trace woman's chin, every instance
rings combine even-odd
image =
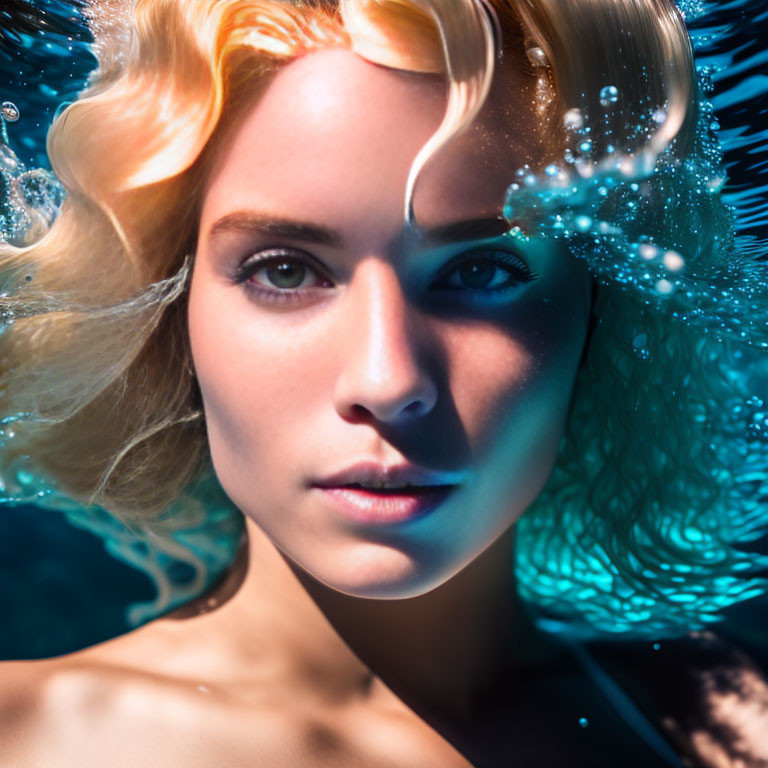
[[[451,575],[436,567],[428,567],[417,561],[414,557],[386,544],[365,542],[354,545],[342,553],[334,553],[333,557],[322,563],[313,563],[311,568],[302,565],[303,569],[313,578],[331,589],[349,596],[370,599],[408,599],[425,594],[446,581]]]

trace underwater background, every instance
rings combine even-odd
[[[115,529],[110,539],[110,523],[105,519],[102,537],[78,525],[77,510],[52,509],[42,496],[40,505],[9,503],[0,504],[0,615],[4,618],[0,641],[0,659],[39,658],[68,652],[124,632],[158,613],[151,606],[171,608],[203,590],[233,554],[238,532],[223,522],[219,549],[210,552],[190,539],[190,558],[180,550],[148,559],[129,542],[126,532]],[[728,174],[724,197],[736,211],[739,248],[764,262],[768,253],[768,3],[764,0],[680,0],[695,48],[697,66],[715,86],[710,97]],[[51,169],[45,150],[46,131],[58,109],[76,97],[96,63],[89,49],[92,39],[85,19],[85,0],[3,0],[0,10],[0,96],[3,132],[0,147],[9,147],[25,169]],[[764,596],[730,609],[727,620],[757,647],[762,644]],[[129,562],[152,563],[173,581],[174,599],[160,599],[158,582],[151,568],[130,567]],[[0,225],[7,214],[8,168],[1,163],[10,156],[0,154]],[[768,541],[750,542],[749,550],[768,553]],[[224,522],[226,504],[217,497],[210,503],[221,506]]]

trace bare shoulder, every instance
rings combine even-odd
[[[229,766],[245,765],[238,756],[239,748],[227,738],[232,729],[231,709],[212,687],[189,673],[189,663],[173,664],[168,650],[175,633],[151,626],[131,634],[74,654],[51,659],[0,664],[0,765],[18,768],[66,768],[85,765],[142,766],[164,765],[209,766],[224,759]]]
[[[228,663],[195,638],[197,633],[175,623],[161,621],[130,634],[77,653],[48,660],[0,664],[0,767],[5,768],[77,768],[106,765],[112,768],[150,768],[183,765],[187,768],[210,768],[221,764],[231,768],[252,768],[257,765],[357,768],[364,766],[394,766],[393,760],[368,760],[356,743],[359,721],[353,716],[338,721],[334,714],[296,694],[278,673],[271,673],[266,665],[256,664],[245,673],[241,667],[234,676]]]
[[[197,631],[162,621],[131,634],[78,653],[49,660],[0,664],[0,767],[5,768],[77,768],[107,765],[111,768],[155,768],[182,765],[186,768],[252,768],[256,765],[326,768],[398,768],[413,765],[416,754],[424,767],[469,765],[453,748],[426,725],[399,712],[361,707],[335,706],[288,681],[278,666],[258,663],[233,671],[207,643],[196,641]]]
[[[70,726],[81,719],[79,709],[75,704],[77,696],[68,696],[69,702],[61,701],[62,683],[65,688],[85,690],[89,678],[96,676],[88,674],[78,674],[67,656],[45,660],[6,662],[0,664],[0,765],[11,765],[23,768],[39,765],[48,757],[45,751],[57,749],[57,731],[64,721],[63,713],[67,712]],[[58,717],[52,716],[57,709],[61,712]]]
[[[0,765],[15,765],[20,755],[24,754],[34,724],[35,714],[38,710],[45,673],[40,662],[31,661],[27,662],[5,662],[0,665]]]

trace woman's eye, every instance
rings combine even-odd
[[[305,264],[287,259],[282,260],[274,261],[258,269],[251,275],[250,279],[264,284],[268,287],[273,287],[283,290],[294,289],[304,287],[307,280],[313,278],[310,270]]]
[[[275,249],[257,253],[245,259],[238,268],[234,279],[236,283],[245,283],[248,289],[255,292],[262,297],[284,300],[300,296],[310,289],[332,287],[332,282],[322,275],[320,269],[311,263],[311,258],[302,252],[284,249]]]
[[[537,277],[522,259],[511,252],[491,249],[474,250],[467,254],[462,254],[460,258],[451,262],[443,273],[437,287],[446,289],[493,292],[513,288],[532,281]]]

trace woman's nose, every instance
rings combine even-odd
[[[429,413],[437,401],[437,387],[428,370],[424,352],[424,337],[418,331],[416,314],[409,304],[394,268],[383,260],[370,258],[358,264],[345,298],[344,324],[347,331],[343,336],[342,365],[335,387],[335,407],[345,419],[359,419],[367,414],[379,421],[396,425]]]

